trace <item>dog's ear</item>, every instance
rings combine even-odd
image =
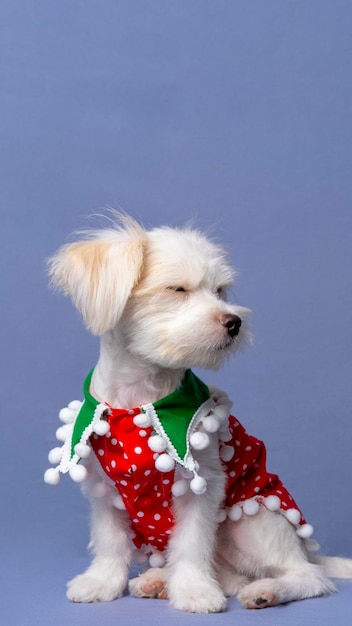
[[[65,245],[49,260],[49,272],[52,284],[62,290],[65,294],[70,296],[74,304],[82,315],[88,329],[94,334],[100,335],[112,329],[118,322],[122,314],[133,287],[137,284],[141,273],[147,238],[145,231],[133,220],[125,217],[123,227],[102,231],[97,231],[90,234],[90,239]]]

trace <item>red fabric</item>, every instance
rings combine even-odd
[[[228,507],[254,497],[260,502],[263,502],[263,498],[272,495],[279,497],[281,504],[280,509],[287,510],[293,508],[300,512],[300,525],[306,523],[301,511],[277,475],[268,473],[266,467],[266,450],[263,442],[248,434],[236,418],[230,415],[230,432],[232,436],[231,441],[225,443],[234,447],[235,451],[234,457],[228,462],[224,462],[228,478],[226,488],[226,500],[225,505]]]
[[[148,445],[148,439],[153,433],[152,427],[139,427],[134,424],[133,418],[142,411],[138,408],[129,410],[111,409],[112,413],[109,417],[110,431],[106,436],[92,435],[90,440],[94,451],[104,471],[114,482],[122,497],[123,501],[131,519],[131,526],[133,533],[133,541],[138,549],[147,544],[160,551],[164,550],[168,542],[174,521],[172,510],[172,495],[171,491],[175,471],[164,473],[155,469],[155,460],[159,455],[151,450]],[[231,460],[223,463],[228,477],[224,506],[228,507],[254,497],[265,504],[263,497],[276,494],[280,499],[282,509],[294,508],[300,510],[276,474],[269,474],[266,469],[266,453],[264,444],[248,434],[236,418],[230,415],[229,424],[231,439],[224,445],[234,447],[235,453]],[[306,523],[300,511],[300,524]]]

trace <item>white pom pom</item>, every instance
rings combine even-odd
[[[220,509],[217,514],[217,522],[220,523],[224,522],[225,521],[227,517],[227,513],[225,509]]]
[[[201,450],[205,449],[209,446],[210,442],[210,440],[208,434],[200,431],[196,432],[194,432],[190,437],[190,443],[192,447],[196,450]]]
[[[207,489],[207,483],[205,479],[199,476],[195,476],[191,481],[190,483],[190,487],[193,493],[197,495],[201,495],[205,493]]]
[[[56,432],[56,437],[58,441],[65,442],[70,436],[72,432],[72,425],[68,424],[65,424],[57,429]]]
[[[173,483],[171,490],[173,495],[176,497],[182,496],[183,495],[187,492],[189,487],[189,483],[184,479],[179,479]]]
[[[112,505],[119,510],[125,510],[125,504],[124,504],[122,496],[118,493],[115,494],[114,493],[111,499]]]
[[[68,404],[68,408],[72,410],[73,411],[78,412],[81,408],[83,403],[81,401],[77,400],[73,400]]]
[[[257,514],[259,509],[259,504],[256,500],[252,499],[249,499],[243,503],[243,512],[247,515],[251,516]]]
[[[148,445],[151,450],[155,452],[163,452],[166,450],[167,444],[165,440],[159,435],[154,435],[148,438]]]
[[[76,412],[71,409],[67,407],[64,408],[59,411],[59,419],[66,424],[69,424],[73,422],[76,416]]]
[[[145,563],[148,559],[148,556],[141,550],[133,550],[132,554],[132,558],[133,562],[137,564],[141,564]]]
[[[159,456],[156,460],[155,465],[156,469],[157,469],[162,472],[168,472],[173,470],[175,466],[175,462],[168,454],[164,453]]]
[[[237,504],[235,504],[229,509],[228,514],[228,516],[230,520],[235,522],[240,520],[242,516],[242,511],[241,507]]]
[[[285,514],[289,522],[293,524],[294,525],[298,525],[301,517],[299,512],[297,509],[291,508],[292,509],[288,509]]]
[[[220,438],[219,436],[220,441],[225,442],[227,442],[231,440],[232,439],[232,435],[226,425],[226,427],[224,430],[220,429]]]
[[[277,511],[279,510],[281,506],[281,502],[279,497],[274,495],[269,495],[271,496],[266,497],[264,501],[265,507],[271,511]]]
[[[166,561],[164,556],[159,552],[154,552],[149,558],[149,563],[151,567],[155,567],[160,568],[164,566]]]
[[[226,445],[222,447],[220,453],[221,458],[224,462],[228,462],[233,458],[235,451],[234,447]]]
[[[207,432],[212,433],[216,432],[218,430],[219,426],[219,421],[215,415],[211,414],[203,418],[202,422],[204,427]]]
[[[48,458],[49,462],[56,465],[60,463],[63,453],[63,448],[61,447],[56,447],[49,451]]]
[[[89,445],[81,443],[77,443],[74,448],[75,453],[81,458],[85,459],[86,457],[87,459],[91,452],[91,449]]]
[[[298,536],[304,539],[306,539],[310,538],[314,531],[313,527],[309,524],[304,524],[297,529],[296,532]]]
[[[228,418],[229,416],[229,408],[225,404],[219,403],[213,410],[214,414],[222,421]]]
[[[58,471],[57,470],[53,468],[48,468],[50,469],[47,469],[44,475],[44,482],[47,484],[54,485],[58,484],[60,480],[60,476]]]
[[[150,427],[151,425],[151,420],[147,414],[145,413],[141,413],[137,415],[136,415],[133,419],[134,424],[139,427]]]
[[[100,419],[100,420],[96,422],[93,426],[93,430],[97,435],[102,436],[106,435],[110,430],[110,426],[108,422],[104,420]]]
[[[77,483],[82,482],[87,478],[87,469],[82,465],[73,465],[71,469],[69,470],[69,474],[72,480]]]
[[[102,481],[97,483],[92,487],[91,492],[92,496],[96,498],[100,498],[105,497],[108,491],[108,487],[106,483]]]

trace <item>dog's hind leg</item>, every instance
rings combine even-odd
[[[88,602],[109,601],[122,596],[127,584],[131,553],[129,537],[129,519],[125,511],[118,510],[112,505],[108,496],[98,498],[92,498],[91,502],[92,506],[91,546],[94,556],[92,563],[84,573],[75,577],[68,583],[67,596],[72,602]]]
[[[222,558],[239,574],[247,577],[251,582],[238,591],[237,596],[245,608],[263,608],[295,600],[324,595],[332,592],[336,589],[320,565],[311,562],[302,542],[291,525],[281,514],[267,511],[263,506],[259,513],[253,516],[244,515],[239,522],[225,522],[220,529],[218,546],[221,564]]]

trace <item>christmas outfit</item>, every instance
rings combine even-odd
[[[225,393],[217,389],[210,393],[209,388],[188,369],[180,386],[175,392],[153,403],[127,410],[100,403],[89,393],[92,370],[84,383],[84,402],[74,401],[58,414],[64,423],[55,434],[64,445],[49,452],[49,460],[58,466],[47,470],[45,477],[46,482],[54,484],[59,481],[59,472],[68,473],[77,483],[87,478],[86,468],[80,462],[93,450],[102,470],[116,490],[112,503],[118,508],[127,510],[131,521],[132,539],[136,547],[146,554],[160,555],[166,547],[173,527],[172,500],[190,489],[199,496],[206,491],[207,485],[201,470],[191,451],[205,449],[215,437],[218,443],[220,457],[227,477],[224,500],[219,515],[219,521],[226,519],[227,514],[233,522],[239,520],[243,514],[255,515],[261,505],[283,514],[296,529],[297,534],[306,540],[314,530],[305,520],[299,508],[277,475],[269,473],[266,468],[266,451],[263,442],[248,434],[236,418],[229,414],[231,403]],[[152,564],[163,565],[162,557],[157,560],[150,559]]]

